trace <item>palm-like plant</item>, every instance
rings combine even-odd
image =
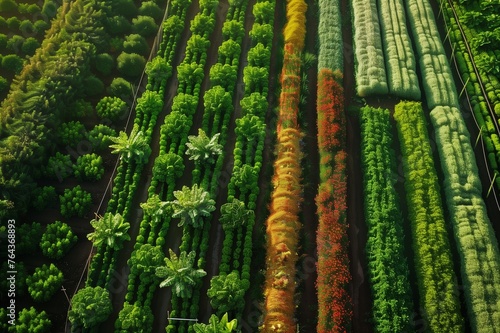
[[[133,159],[138,163],[145,163],[148,159],[151,152],[151,149],[148,144],[147,139],[144,135],[143,132],[138,130],[139,129],[135,125],[129,137],[125,132],[121,131],[117,137],[110,137],[110,139],[114,144],[110,145],[113,154],[120,154],[120,158],[125,160],[125,161],[129,162]]]
[[[102,217],[93,220],[89,223],[95,228],[94,232],[88,234],[87,237],[96,247],[104,244],[110,248],[118,250],[122,247],[122,243],[127,240],[130,240],[130,236],[127,232],[130,227],[129,223],[124,221],[124,218],[119,213],[115,214],[107,213]]]
[[[154,225],[160,222],[161,218],[167,214],[168,210],[168,203],[160,200],[159,195],[155,194],[148,198],[148,199],[145,203],[141,203],[140,206],[143,210],[145,214],[151,217],[151,224]]]
[[[233,201],[226,203],[222,205],[220,210],[221,212],[220,221],[224,229],[233,229],[244,225],[249,218],[254,214],[253,210],[246,209],[245,203],[237,199],[233,199]]]
[[[179,226],[182,226],[187,223],[195,227],[202,227],[202,216],[210,216],[210,213],[215,210],[215,201],[211,198],[209,193],[196,184],[191,188],[184,186],[181,191],[174,191],[174,195],[177,200],[167,202],[172,206],[174,212],[171,217],[180,218]]]
[[[165,262],[166,266],[157,267],[155,272],[156,276],[164,280],[160,284],[160,288],[171,286],[173,291],[178,297],[185,298],[191,297],[193,288],[197,285],[201,277],[205,276],[206,272],[202,269],[195,269],[194,265],[196,254],[193,250],[188,254],[184,251],[180,253],[179,258],[170,248],[169,250],[170,258],[165,258]]]
[[[212,315],[209,320],[209,323],[207,324],[198,323],[193,325],[194,333],[228,333],[237,332],[237,320],[235,319],[229,321],[227,312],[226,312],[220,320],[216,315]]]
[[[188,138],[189,142],[186,143],[187,149],[186,153],[190,156],[189,159],[197,162],[210,163],[215,163],[216,157],[222,153],[223,146],[217,142],[220,135],[220,133],[215,134],[212,138],[208,137],[206,133],[200,128],[197,136],[189,136]]]

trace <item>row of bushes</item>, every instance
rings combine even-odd
[[[388,94],[387,78],[384,59],[384,53],[382,43],[377,5],[376,1],[364,0],[352,0],[352,12],[354,32],[353,37],[354,41],[356,68],[356,90],[358,95],[362,97],[377,94]]]
[[[368,270],[373,299],[373,319],[376,331],[383,332],[403,332],[412,330],[412,312],[413,308],[408,263],[405,252],[402,216],[400,210],[400,201],[393,181],[396,170],[396,161],[394,157],[394,152],[391,146],[393,141],[389,110],[366,106],[361,109],[360,117],[361,125],[361,160],[363,176],[365,217],[368,228],[368,236],[366,246],[366,251],[368,259]]]
[[[289,0],[286,7],[287,21],[283,32],[285,41],[284,56],[281,78],[281,90],[277,123],[277,130],[276,159],[274,163],[273,190],[271,195],[270,214],[266,222],[267,243],[266,248],[266,279],[264,288],[265,305],[262,332],[273,332],[276,327],[286,332],[295,330],[295,280],[299,234],[301,227],[299,216],[301,197],[301,161],[302,157],[300,143],[301,133],[298,127],[298,117],[300,93],[301,54],[303,49],[306,29],[306,18],[307,4],[302,0]]]
[[[317,332],[348,331],[351,323],[353,305],[349,290],[349,285],[352,278],[349,269],[349,251],[346,210],[347,211],[346,138],[343,89],[342,85],[343,55],[343,45],[340,1],[327,1],[319,0],[319,12],[318,35],[319,44],[318,67],[317,104],[318,150],[320,158],[320,183],[315,201],[317,206],[318,224],[316,239],[318,257],[317,268],[318,275],[316,285],[318,296],[318,317]]]
[[[424,319],[431,330],[438,332],[462,332],[464,328],[463,319],[461,315],[457,281],[453,266],[451,247],[448,240],[448,232],[443,210],[437,173],[434,165],[429,137],[423,111],[420,102],[402,102],[395,106],[394,117],[396,121],[403,159],[403,171],[405,175],[405,186],[409,218],[412,232],[414,260],[421,306],[426,315]]]
[[[410,38],[407,29],[404,5],[402,0],[390,1],[388,0],[378,1],[381,34],[384,48],[388,84],[390,93],[399,97],[416,100],[420,100],[420,91],[418,77],[416,71],[416,64]]]
[[[451,71],[440,37],[434,17],[431,5],[427,0],[416,0],[406,2],[406,6],[409,24],[412,32],[419,60],[420,70],[428,108],[432,109],[437,106],[448,106],[458,107],[459,104],[456,89]]]
[[[460,259],[461,275],[470,323],[474,332],[494,332],[498,327],[498,320],[500,316],[500,307],[498,303],[500,286],[500,254],[495,234],[487,214],[486,207],[482,197],[482,188],[474,153],[467,128],[460,112],[457,108],[446,106],[433,109],[430,114],[432,124],[435,132],[436,142],[444,178],[444,191]]]

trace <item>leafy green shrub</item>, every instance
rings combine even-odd
[[[184,164],[181,156],[174,153],[160,154],[155,160],[153,170],[153,178],[161,182],[168,182],[169,179],[176,179],[173,177],[178,177],[182,176],[184,169]]]
[[[110,52],[114,54],[117,53],[121,52],[123,49],[123,39],[119,37],[115,37],[111,39],[109,45],[110,43]]]
[[[9,327],[9,333],[32,332],[42,333],[46,333],[50,332],[51,327],[52,323],[45,311],[38,312],[34,307],[30,307],[29,309],[27,308],[22,309],[19,313],[15,325]]]
[[[42,15],[46,16],[49,20],[55,17],[56,15],[58,6],[57,5],[55,1],[51,0],[45,0],[44,5],[43,3],[42,12],[41,10]]]
[[[75,165],[74,170],[75,176],[80,180],[85,181],[97,181],[101,179],[104,173],[103,161],[102,157],[94,153],[79,156]]]
[[[131,85],[128,81],[121,77],[117,77],[115,78],[114,78],[109,87],[107,92],[111,95],[117,97],[123,98],[127,98],[131,96],[132,94]]]
[[[7,48],[7,44],[9,39],[7,35],[3,34],[0,34],[0,50],[5,49]]]
[[[133,0],[116,0],[112,2],[112,11],[117,15],[121,15],[129,19],[137,15],[138,10]]]
[[[104,89],[104,84],[100,79],[93,75],[91,75],[84,79],[85,91],[85,93],[89,96],[95,96],[103,93]]]
[[[19,29],[23,34],[24,35],[34,35],[36,32],[36,30],[33,24],[30,20],[23,20],[20,24]]]
[[[139,332],[145,330],[145,328],[150,328],[148,330],[152,329],[153,317],[152,312],[142,306],[125,302],[123,308],[120,312],[115,326],[116,330],[115,332],[121,333],[132,332]]]
[[[48,29],[49,25],[49,23],[43,20],[38,20],[34,22],[34,27],[36,30],[38,34],[38,35],[42,35],[43,32]]]
[[[36,4],[33,4],[29,5],[27,10],[28,14],[36,14],[41,12],[41,8]]]
[[[154,2],[152,1],[144,1],[138,11],[139,15],[145,16],[149,16],[158,21],[159,20],[163,18],[164,14],[163,10]]]
[[[26,282],[28,286],[28,291],[32,298],[37,302],[41,302],[48,301],[61,287],[63,279],[63,274],[55,265],[51,263],[49,267],[45,264],[40,267],[37,267],[32,275],[27,277]]]
[[[47,165],[42,173],[48,178],[53,179],[58,179],[61,181],[68,177],[72,175],[73,171],[73,164],[69,155],[60,153],[61,152],[56,152],[56,154],[50,157],[48,161]]]
[[[74,117],[79,118],[80,118],[88,116],[92,114],[93,108],[91,103],[82,99],[80,99],[75,101],[72,107],[72,113]]]
[[[18,7],[17,3],[13,0],[0,0],[0,12],[12,12],[16,11]]]
[[[94,59],[94,65],[97,70],[98,71],[104,75],[109,75],[112,71],[114,67],[114,60],[112,56],[110,54],[106,53],[103,53],[96,55]]]
[[[144,37],[149,37],[155,34],[158,30],[158,26],[153,18],[149,16],[144,16],[140,15],[132,20],[133,27],[132,28],[134,32],[139,34],[143,36]]]
[[[0,76],[0,93],[4,93],[3,92],[8,90],[9,86],[9,82],[2,76]]]
[[[24,42],[21,49],[23,53],[30,56],[34,55],[35,52],[38,47],[40,47],[40,42],[39,44],[38,40],[33,37],[28,37]]]
[[[25,38],[19,35],[14,35],[8,40],[7,44],[7,48],[8,50],[17,54],[21,51]]]
[[[80,185],[78,185],[71,189],[65,189],[64,194],[60,196],[60,201],[61,213],[63,217],[68,218],[75,216],[83,217],[90,207],[92,203],[92,199],[90,194],[82,189]]]
[[[235,271],[227,275],[214,276],[211,280],[211,285],[207,292],[208,297],[210,298],[210,303],[218,315],[233,310],[243,311],[245,290],[242,286],[242,282],[239,277],[238,273]]]
[[[62,145],[75,146],[84,139],[86,135],[86,131],[84,126],[81,122],[77,121],[69,121],[71,122],[62,123],[59,129],[59,134]]]
[[[45,231],[42,236],[40,243],[40,247],[44,255],[52,259],[56,259],[57,260],[61,258],[74,246],[78,239],[76,235],[72,232],[71,228],[67,224],[60,221],[56,221],[48,225]]]
[[[15,17],[12,17],[8,18],[6,22],[7,22],[8,28],[13,31],[17,31],[19,28],[21,22],[20,19],[14,16]]]
[[[17,235],[16,240],[16,250],[18,254],[32,254],[39,250],[39,245],[42,235],[42,229],[41,224],[36,222],[30,223],[24,223],[20,225],[16,231]]]
[[[117,15],[115,16],[109,17],[106,22],[106,25],[108,33],[112,36],[122,36],[122,35],[130,32],[131,30],[131,24],[128,19],[121,15]]]
[[[95,126],[88,134],[88,139],[91,143],[93,150],[97,151],[101,151],[109,147],[111,143],[110,137],[115,137],[117,133],[115,130],[105,125],[100,124]]]
[[[141,74],[144,68],[146,63],[146,59],[142,56],[138,54],[134,53],[130,54],[123,52],[117,57],[117,67],[120,73],[125,77],[133,79],[138,78]]]
[[[74,296],[71,301],[71,308],[68,314],[69,319],[75,331],[81,331],[82,328],[89,329],[97,326],[101,323],[106,320],[112,311],[111,299],[108,291],[101,287],[92,287],[88,286],[79,290]]]
[[[118,97],[114,97],[106,96],[101,99],[98,103],[96,107],[96,111],[99,117],[103,119],[107,118],[113,121],[117,120],[126,112],[128,108],[127,103]]]
[[[32,200],[31,202],[34,209],[38,211],[41,211],[47,207],[53,207],[57,202],[58,197],[55,190],[55,187],[51,186],[45,186],[43,187],[38,187],[33,191]]]
[[[129,53],[136,53],[142,55],[146,55],[149,51],[149,47],[147,42],[145,38],[139,34],[131,34],[127,36],[126,37],[123,43],[123,48],[124,52]]]

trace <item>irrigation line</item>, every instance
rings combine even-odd
[[[460,81],[464,87],[463,91],[464,91],[469,108],[472,116],[476,125],[479,130],[478,138],[480,138],[482,151],[488,177],[491,185],[495,177],[493,177],[491,172],[487,157],[487,153],[485,149],[485,146],[482,135],[482,129],[479,125],[475,115],[473,109],[468,92],[465,88],[469,81],[464,82],[460,73],[459,67],[455,56],[453,54],[452,59]],[[492,191],[498,209],[500,212],[500,202],[497,195],[496,191]],[[448,23],[445,18],[443,12],[443,21],[448,29]],[[453,44],[450,37],[448,41],[453,50]],[[465,41],[465,36],[462,34],[462,38],[464,39],[464,44],[469,45]],[[469,55],[472,60],[472,54],[470,53],[470,49],[468,49]],[[473,62],[473,64],[476,71],[478,70]],[[485,98],[488,102],[489,105],[489,99]],[[452,8],[455,14],[456,15],[454,8]],[[478,78],[479,80],[479,75],[476,74]],[[496,119],[495,120],[495,124],[497,124]],[[457,20],[457,24],[460,25]],[[461,32],[463,33],[462,29]],[[482,82],[481,85],[482,88]]]
[[[167,0],[167,5],[162,20],[155,38],[147,61],[150,62],[153,56],[159,50],[159,46],[163,39],[163,25],[168,15],[170,4],[170,0]],[[145,67],[138,82],[139,82],[134,94],[132,104],[129,109],[128,115],[124,130],[127,131],[130,123],[134,108],[135,108],[137,99],[140,92],[140,87],[143,86],[146,69]],[[113,180],[121,158],[118,156],[112,173],[110,177],[97,209],[96,214],[100,211],[104,202],[106,195],[110,189]],[[79,289],[86,271],[88,275],[88,270],[93,253],[95,248],[92,243],[91,248],[79,280],[75,289],[70,298],[71,300]],[[65,325],[65,332],[68,332],[69,312],[71,308],[71,302],[68,307]]]

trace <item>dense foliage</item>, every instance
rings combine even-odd
[[[63,280],[63,273],[53,263],[48,266],[45,264],[41,266],[36,268],[33,274],[27,277],[26,282],[30,296],[37,302],[45,302],[49,300],[56,292],[60,290]]]
[[[410,331],[412,327],[412,318],[411,313],[413,308],[408,264],[405,252],[402,217],[400,211],[400,204],[393,180],[396,170],[396,162],[391,145],[393,140],[391,124],[389,120],[389,110],[363,107],[360,114],[361,122],[361,144],[364,193],[364,208],[368,230],[368,237],[366,247],[370,283],[373,297],[373,318],[376,332],[401,332]]]
[[[411,224],[416,271],[421,305],[427,315],[425,319],[432,330],[436,332],[463,332],[463,321],[460,311],[460,304],[457,293],[456,277],[453,268],[453,261],[441,199],[437,173],[434,165],[423,111],[420,103],[402,102],[396,106],[394,116],[396,120],[404,162],[403,167],[405,175],[405,186],[407,197],[407,205]]]
[[[92,203],[92,199],[90,193],[82,189],[80,185],[78,185],[70,189],[65,189],[63,195],[59,195],[60,207],[62,216],[67,218],[75,216],[82,217],[88,212]]]
[[[388,90],[387,79],[379,20],[379,15],[376,1],[364,0],[353,0],[352,5],[353,27],[354,31],[353,36],[355,53],[356,75],[356,91],[359,96],[363,97],[376,94],[387,94]]]
[[[380,23],[380,27],[384,49],[387,74],[387,81],[390,93],[403,98],[419,100],[421,96],[416,68],[416,64],[410,38],[407,29],[404,4],[402,0],[391,1],[387,0],[380,0],[378,4]]]
[[[430,116],[435,133],[437,150],[439,154],[444,180],[443,184],[447,208],[449,213],[460,258],[462,282],[471,325],[475,332],[493,332],[498,329],[498,321],[500,317],[500,306],[498,302],[500,287],[500,252],[493,228],[487,214],[485,204],[482,197],[482,188],[474,153],[466,126],[459,109],[449,107],[437,107],[431,111]]]
[[[106,289],[99,287],[86,287],[81,289],[75,294],[71,300],[71,308],[68,314],[68,318],[72,325],[72,332],[78,332],[84,329],[95,329],[102,322],[107,319],[107,318],[112,311],[112,307],[110,295]]]
[[[41,238],[40,245],[43,254],[48,257],[54,259],[59,259],[63,257],[75,244],[78,238],[67,224],[60,221],[56,221],[48,225],[46,229]]]

